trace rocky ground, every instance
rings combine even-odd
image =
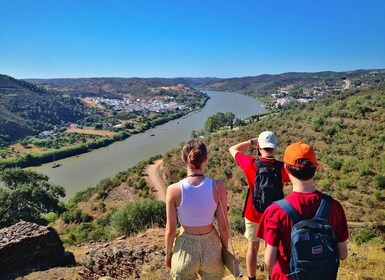
[[[112,241],[104,242],[90,242],[76,246],[68,246],[64,249],[73,253],[76,261],[76,265],[72,267],[64,267],[54,268],[44,271],[36,271],[24,276],[20,276],[17,280],[36,280],[40,279],[59,280],[86,280],[141,279],[170,279],[169,275],[169,271],[164,264],[164,228],[154,228],[133,236],[123,236]],[[103,206],[96,207],[98,202],[91,199],[87,204],[80,204],[79,208],[96,217],[100,211],[99,207],[114,207],[119,208],[129,201],[135,199],[134,195],[130,190],[126,183],[124,183],[108,191],[108,195],[103,202]],[[165,185],[160,183],[161,179],[161,168],[162,162],[160,159],[146,169],[147,181],[154,189],[155,195],[159,200],[164,200],[165,193],[164,191]],[[237,254],[241,262],[241,267],[245,267],[245,259],[247,244],[241,235],[237,234],[233,239]],[[267,278],[263,272],[257,280],[261,280]],[[231,275],[227,275],[224,279],[234,279]],[[161,186],[162,189],[155,188],[156,185]],[[263,265],[260,265],[260,270],[263,270]],[[242,273],[245,274],[244,268]]]
[[[150,229],[145,232],[131,237],[121,237],[109,242],[91,242],[77,246],[66,248],[69,251],[73,252],[77,264],[73,267],[66,267],[54,268],[44,271],[37,271],[16,279],[21,280],[54,279],[66,280],[97,279],[168,279],[168,270],[163,266],[164,256],[164,229]]]

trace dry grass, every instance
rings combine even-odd
[[[360,246],[353,243],[349,243],[349,258],[341,263],[338,276],[338,280],[354,280],[358,279],[373,280],[380,280],[384,279],[385,275],[385,246],[377,245],[371,245],[365,244]]]
[[[385,246],[368,244],[359,246],[353,243],[349,243],[349,255],[347,260],[341,262],[337,280],[381,280],[385,279]],[[244,276],[246,276],[246,268],[245,259],[247,248],[247,242],[245,238],[240,235],[233,236],[233,241],[236,253],[240,260],[241,268],[245,271]],[[261,242],[258,257],[259,262],[263,262],[263,258],[265,247],[264,242]],[[257,280],[263,280],[267,279],[267,272],[258,270],[257,273]],[[233,279],[230,275],[224,279]]]
[[[39,153],[44,151],[48,149],[43,149],[36,146],[32,144],[29,144],[28,147],[25,147],[19,143],[17,143],[9,145],[9,148],[14,151],[18,153],[23,154]]]
[[[67,133],[75,133],[88,134],[104,136],[112,137],[115,133],[110,131],[103,130],[87,129],[71,128],[66,130]]]
[[[82,102],[86,105],[92,108],[96,108],[102,110],[103,110],[106,108],[102,105],[98,104],[94,101],[84,98],[82,98],[81,101]]]

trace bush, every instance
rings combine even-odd
[[[335,160],[333,161],[332,161],[330,165],[333,169],[338,171],[339,170],[341,169],[343,164],[342,160]]]
[[[380,174],[376,175],[373,179],[373,182],[374,186],[378,189],[385,189],[385,176]]]
[[[114,214],[111,218],[111,225],[115,232],[119,235],[135,233],[148,228],[155,226],[164,227],[166,223],[166,210],[164,202],[150,199],[144,199],[142,200],[134,201],[129,203],[122,209]]]
[[[230,214],[229,225],[231,230],[235,232],[242,233],[245,231],[245,225],[244,220],[242,217],[242,208],[231,208],[230,210]]]
[[[52,212],[42,215],[42,218],[47,221],[48,224],[51,223],[55,222],[58,218],[58,215],[56,213]]]
[[[352,237],[353,241],[359,245],[366,243],[377,237],[375,233],[373,231],[366,229],[362,229],[354,236]]]
[[[76,209],[77,210],[70,210],[65,212],[61,215],[61,219],[66,223],[73,223],[90,222],[92,219],[93,218],[86,213],[80,210]]]
[[[234,232],[243,233],[244,233],[245,229],[245,225],[244,220],[241,216],[235,215],[236,216],[232,216],[229,222],[230,229]]]

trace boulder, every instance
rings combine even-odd
[[[23,221],[4,229],[0,230],[0,278],[13,274],[24,274],[32,270],[43,270],[51,267],[69,265],[74,264],[74,257],[72,253],[66,252],[60,239],[57,233],[53,228],[43,226],[28,222]]]

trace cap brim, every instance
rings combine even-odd
[[[260,146],[258,147],[263,148],[273,148],[274,148],[274,149],[278,146],[272,143],[263,143],[258,145]]]

